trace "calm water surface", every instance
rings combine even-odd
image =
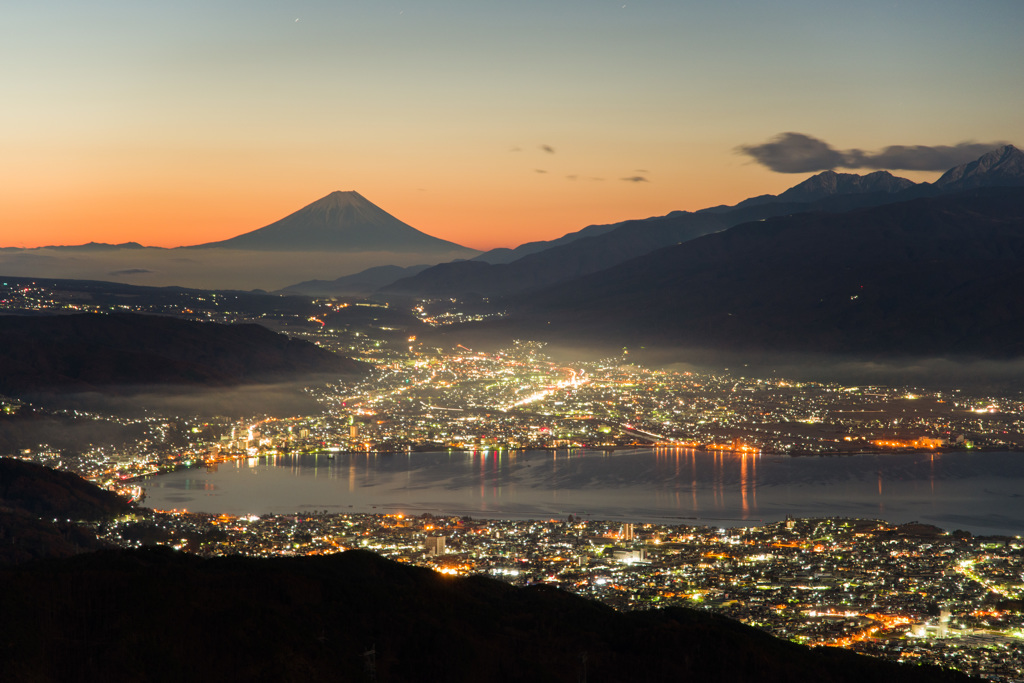
[[[947,529],[965,529],[977,534],[1024,534],[1024,453],[889,454],[828,457],[747,456],[686,450],[641,449],[624,451],[439,452],[400,454],[339,454],[334,457],[307,455],[235,461],[214,469],[184,470],[146,480],[147,507],[238,515],[304,512],[444,513],[487,518],[548,518],[577,514],[588,518],[732,526],[781,520],[788,514],[796,517],[841,516],[884,519],[893,522],[921,521]]]

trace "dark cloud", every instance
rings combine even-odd
[[[647,178],[642,176],[633,176],[621,178],[621,180],[628,182],[649,182]]]
[[[546,174],[547,172],[546,170],[542,169],[535,169],[535,173],[542,174]]]
[[[954,145],[925,146],[921,145],[911,146],[897,145],[889,146],[878,152],[867,152],[857,149],[842,151],[834,148],[824,141],[802,133],[786,132],[777,136],[770,141],[759,145],[742,145],[736,148],[738,152],[749,156],[759,163],[774,171],[784,173],[801,173],[822,171],[839,167],[853,169],[879,169],[933,171],[945,171],[955,166],[972,161],[993,149],[1004,146],[1005,142],[983,143],[965,142]]]
[[[874,168],[931,171],[946,171],[953,167],[973,161],[992,150],[1006,145],[1006,142],[985,143],[963,142],[952,146],[905,146],[901,145],[889,146],[874,154],[864,153],[859,150],[850,150],[847,154],[847,162],[844,166],[850,168]]]
[[[148,269],[134,268],[126,269],[113,271],[108,274],[116,276],[119,275],[128,275],[139,274],[152,273],[153,271]]]
[[[740,145],[736,150],[750,156],[756,161],[774,171],[784,173],[801,173],[825,170],[843,165],[843,155],[823,141],[800,133],[786,132],[775,137],[769,142],[758,145]]]
[[[555,154],[555,149],[549,145],[545,144],[541,145],[540,144],[540,149],[547,153],[551,154]]]

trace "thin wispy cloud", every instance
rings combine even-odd
[[[794,132],[786,132],[776,136],[768,142],[756,145],[741,145],[736,148],[737,152],[748,156],[758,163],[774,171],[782,173],[799,173],[814,172],[838,168],[859,169],[863,168],[878,169],[929,171],[944,171],[955,166],[972,161],[984,154],[1008,143],[1002,142],[983,143],[963,142],[955,145],[919,146],[893,145],[876,152],[869,152],[858,149],[839,150],[822,140],[806,134]]]
[[[641,182],[649,182],[648,178],[641,176],[631,176],[629,177],[624,177],[620,179],[623,181],[636,183]]]
[[[547,153],[551,154],[555,154],[555,149],[551,146],[546,144],[542,144],[541,146],[540,144],[540,149]]]

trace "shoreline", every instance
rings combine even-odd
[[[329,459],[312,453],[262,455],[228,460],[220,480],[214,471],[183,476],[197,481],[187,487],[180,476],[168,483],[138,481],[146,495],[143,505],[154,503],[155,492],[158,508],[236,514],[309,514],[310,510],[372,514],[399,513],[414,516],[424,513],[500,519],[549,519],[571,514],[616,521],[725,526],[754,526],[791,517],[875,517],[905,523],[914,520],[949,529],[968,529],[978,535],[1019,535],[1024,529],[1024,509],[1013,501],[992,505],[992,495],[1018,497],[1011,489],[1022,475],[1018,451],[983,450],[880,454],[872,451],[855,455],[872,456],[866,467],[850,459],[819,457],[786,465],[781,456],[724,457],[718,452],[686,450],[686,462],[697,456],[692,484],[687,463],[684,481],[675,481],[670,470],[664,470],[666,454],[671,464],[675,454],[650,448],[616,449],[625,457],[630,449],[635,455],[616,465],[608,449],[526,449],[509,452],[435,451],[421,466],[409,451],[379,453],[360,451]],[[949,456],[950,473],[964,470],[956,456],[964,454],[967,475],[960,474],[951,479],[929,479],[924,453]],[[247,496],[238,471],[250,468],[261,470],[262,487],[273,485],[257,500]],[[991,478],[994,466],[1006,482],[981,499],[976,476]],[[943,496],[957,491],[987,504],[943,506]],[[299,474],[315,472],[318,466],[323,483],[309,489],[290,481]],[[926,468],[918,486],[899,473],[910,466]],[[603,491],[624,475],[631,482],[621,493],[606,497]],[[638,479],[628,476],[637,466],[648,472]],[[449,491],[443,484],[451,476],[460,483]],[[720,473],[712,476],[711,468],[725,468],[725,488]],[[199,483],[207,493],[185,493]],[[879,483],[876,495],[874,468],[883,468],[879,475]],[[198,468],[201,462],[163,472]],[[995,465],[985,465],[990,454],[998,458]],[[476,485],[460,479],[471,474]],[[483,463],[487,463],[487,474],[478,474]],[[759,460],[764,468],[748,469]],[[893,465],[884,464],[891,454]]]
[[[951,449],[878,449],[835,452],[814,452],[808,451],[788,452],[753,450],[713,449],[681,446],[673,444],[652,445],[545,447],[507,449],[503,448],[465,449],[445,448],[439,449],[423,447],[405,450],[376,450],[300,451],[251,455],[240,454],[214,461],[195,461],[190,464],[178,464],[173,467],[124,478],[123,482],[143,481],[150,478],[183,470],[215,467],[220,464],[235,462],[242,460],[303,456],[318,456],[324,453],[329,460],[340,455],[407,455],[413,453],[441,453],[448,452],[469,453],[507,453],[577,451],[589,451],[610,453],[625,451],[668,449],[690,451],[708,454],[721,453],[743,456],[765,456],[799,458],[819,457],[824,458],[869,455],[906,455],[915,454],[948,455],[963,453],[1024,453],[1024,447],[986,447]]]

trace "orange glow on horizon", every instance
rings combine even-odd
[[[722,204],[734,204],[752,195],[781,192],[804,176],[785,176],[754,168],[724,169],[718,181],[688,176],[645,183],[629,183],[616,179],[594,182],[526,177],[516,184],[509,178],[484,179],[468,192],[452,181],[436,191],[402,188],[375,177],[365,183],[343,182],[330,185],[300,177],[285,185],[237,181],[232,185],[195,186],[165,183],[150,186],[128,181],[119,186],[109,177],[99,186],[70,179],[44,190],[26,187],[3,206],[0,218],[9,229],[0,233],[0,247],[34,248],[59,245],[136,242],[146,246],[171,248],[227,239],[269,225],[336,190],[356,190],[374,204],[422,232],[482,251],[497,247],[514,247],[530,241],[554,239],[585,227],[664,215],[675,210],[691,211]]]
[[[228,239],[270,224],[335,190],[353,190],[423,233],[481,250],[556,238],[585,227],[731,204],[765,194],[778,194],[826,168],[862,174],[877,170],[858,164],[887,163],[900,178],[932,181],[955,163],[926,172],[898,170],[923,166],[917,149],[1020,141],[1019,3],[1002,3],[981,14],[965,3],[936,14],[937,31],[920,31],[920,16],[909,9],[885,14],[849,9],[770,8],[749,0],[739,4],[644,3],[643,7],[582,3],[570,11],[551,3],[439,3],[402,9],[391,3],[307,3],[293,12],[276,3],[248,3],[242,14],[222,3],[99,3],[12,3],[7,21],[18,28],[0,46],[12,67],[5,76],[0,175],[0,247],[30,248],[100,242],[175,247]],[[777,142],[791,133],[817,144],[824,154],[793,163],[803,152]],[[933,35],[945,32],[987,49],[934,51]],[[9,261],[28,271],[44,261],[14,253]],[[830,25],[830,43],[849,49],[819,50],[821,25]],[[53,268],[86,272],[69,258]],[[971,93],[950,103],[949,92]],[[901,154],[873,156],[894,147]]]

